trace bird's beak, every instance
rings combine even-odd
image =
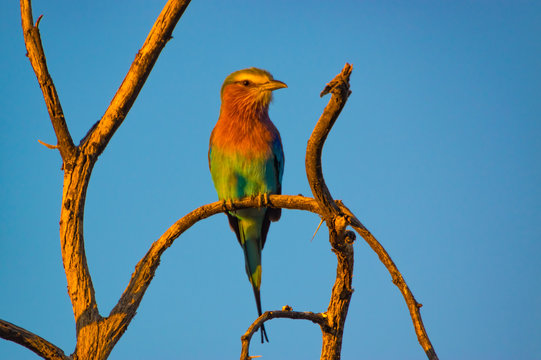
[[[260,90],[272,91],[283,88],[287,88],[287,85],[283,82],[277,80],[273,80],[261,85],[260,86]]]

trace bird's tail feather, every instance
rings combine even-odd
[[[256,302],[258,314],[260,317],[262,314],[262,309],[260,296],[261,274],[261,242],[259,234],[250,234],[250,229],[242,229],[246,231],[243,243],[243,247],[245,258],[246,272],[252,286]],[[264,325],[261,325],[261,342],[268,341],[268,339]],[[245,236],[247,235],[253,235],[251,236]]]
[[[245,264],[246,272],[252,286],[256,302],[258,314],[260,317],[262,314],[262,309],[260,297],[261,273],[261,259],[262,241],[261,236],[262,218],[245,216],[238,221],[238,235],[245,257]],[[268,339],[265,328],[262,324],[261,329],[261,342],[268,341]],[[248,210],[243,212],[253,211],[252,208]],[[246,214],[240,212],[239,210],[240,215],[244,215]]]
[[[253,285],[254,296],[255,296],[257,308],[259,316],[263,315],[262,314],[262,311],[260,297],[260,291],[254,286]],[[260,329],[261,337],[261,343],[264,343],[264,341],[269,342],[264,324],[262,324]]]
[[[254,292],[258,314],[260,317],[262,314],[262,309],[260,297],[261,271],[261,251],[258,245],[259,240],[253,240],[251,239],[244,242],[244,247],[246,271]],[[264,325],[261,325],[261,341],[263,344],[265,339],[268,343],[268,339]]]

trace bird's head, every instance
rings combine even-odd
[[[252,111],[258,109],[267,109],[272,99],[272,91],[282,88],[287,88],[286,84],[280,81],[274,79],[268,71],[252,67],[234,72],[227,77],[224,82],[221,89],[221,95],[222,105],[230,106],[242,111]]]

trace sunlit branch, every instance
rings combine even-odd
[[[324,144],[326,139],[345,104],[350,94],[349,85],[349,80],[352,70],[352,66],[346,63],[343,69],[334,79],[329,82],[321,93],[321,96],[332,92],[332,96],[316,124],[308,141],[305,162],[306,173],[311,190],[321,210],[323,218],[329,230],[329,240],[337,259],[337,265],[336,276],[327,310],[325,314],[329,326],[322,329],[322,341],[321,360],[333,360],[340,359],[344,326],[353,290],[351,286],[353,274],[354,252],[352,244],[346,240],[345,232],[347,224],[325,183],[322,168],[321,158]]]
[[[66,360],[71,359],[64,354],[64,353],[61,349],[46,340],[35,334],[6,321],[0,319],[0,337],[10,341],[12,341],[27,348],[45,359],[58,360]]]
[[[431,343],[423,323],[420,311],[421,306],[415,299],[411,291],[407,285],[402,275],[387,252],[371,233],[341,201],[336,201],[341,210],[348,217],[347,221],[368,244],[378,256],[380,260],[390,273],[393,282],[400,290],[407,304],[417,337],[420,344],[430,360],[437,360],[438,357]]]
[[[46,106],[57,138],[58,147],[65,164],[69,164],[73,160],[76,150],[67,126],[59,98],[53,81],[49,73],[38,27],[41,17],[39,17],[37,22],[34,24],[33,20],[31,2],[30,0],[20,0],[22,27],[28,57],[34,71],[43,94]]]
[[[325,88],[321,93],[321,97],[329,92],[333,94],[314,128],[307,145],[305,166],[308,180],[315,199],[319,202],[323,209],[324,214],[324,219],[328,221],[339,212],[325,183],[322,170],[321,157],[324,144],[328,135],[345,104],[350,94],[349,85],[349,78],[352,70],[352,66],[346,63],[343,69]]]
[[[328,326],[325,314],[309,312],[300,312],[292,311],[289,307],[285,307],[287,310],[275,311],[266,311],[261,316],[256,319],[241,338],[242,342],[242,347],[240,359],[243,360],[248,360],[252,357],[249,356],[249,347],[252,336],[262,325],[266,321],[277,318],[283,318],[294,319],[309,320],[323,328],[327,328]]]
[[[142,47],[138,52],[129,70],[106,111],[100,121],[91,129],[82,142],[83,152],[90,155],[99,156],[105,148],[115,132],[124,120],[136,99],[146,80],[165,45],[172,37],[173,30],[189,4],[191,0],[169,0],[158,17],[146,39]]]
[[[132,308],[136,308],[154,275],[156,269],[159,264],[161,255],[173,242],[177,238],[184,232],[196,223],[213,215],[227,211],[238,209],[258,207],[270,207],[303,210],[319,213],[320,209],[314,199],[301,196],[281,195],[271,195],[269,196],[261,196],[249,197],[233,201],[220,201],[202,206],[192,211],[177,221],[157,240],[153,243],[145,256],[139,261],[128,285],[117,305],[113,308],[111,315],[122,313],[130,312]]]

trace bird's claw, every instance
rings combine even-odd
[[[225,212],[233,211],[234,209],[233,201],[230,199],[225,199],[227,200],[222,200],[222,210]]]
[[[259,196],[259,208],[264,207],[269,204],[269,195],[266,193],[264,193]]]

